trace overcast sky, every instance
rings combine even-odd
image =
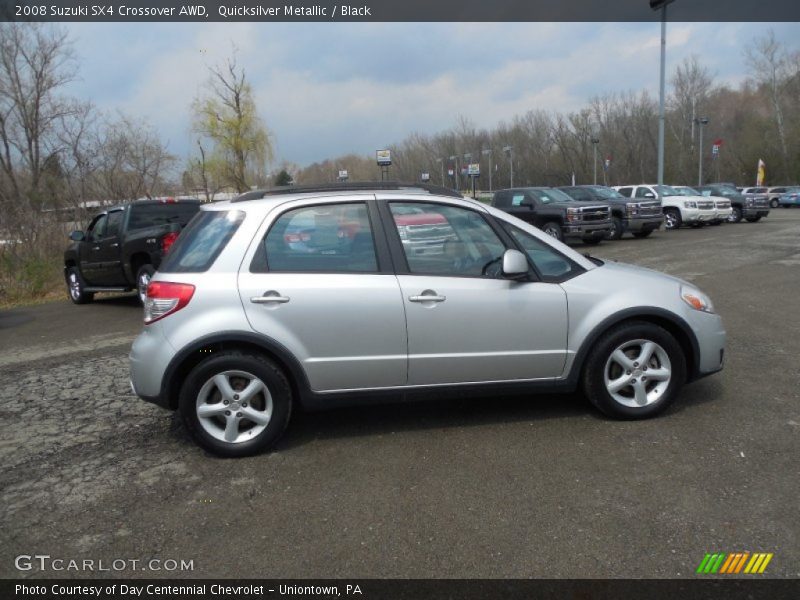
[[[79,60],[79,79],[71,85],[71,93],[92,100],[102,111],[120,110],[150,122],[168,142],[170,151],[184,159],[191,152],[190,105],[209,77],[206,66],[219,64],[236,49],[238,62],[243,65],[254,90],[258,108],[273,137],[276,159],[305,164],[351,152],[369,154],[414,132],[434,133],[453,126],[458,115],[464,115],[480,127],[489,127],[532,109],[571,111],[583,107],[591,96],[612,92],[647,89],[657,98],[659,58],[660,23],[571,23],[479,24],[467,23],[269,24],[257,23],[84,23],[67,25]],[[720,81],[737,85],[747,74],[742,48],[754,38],[774,29],[776,36],[798,50],[797,23],[761,24],[735,23],[669,23],[667,39],[667,75],[686,57],[695,53]]]

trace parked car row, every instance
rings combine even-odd
[[[755,222],[769,214],[769,200],[767,194],[743,193],[726,184],[713,184],[696,187],[641,184],[610,187],[595,185],[568,186],[559,188],[539,187],[524,187],[501,190],[495,193],[492,199],[492,205],[537,227],[558,240],[577,239],[594,245],[605,239],[618,240],[628,231],[637,238],[646,238],[663,223],[666,229],[676,229],[682,226],[700,227],[744,220]],[[786,200],[800,204],[800,187]]]
[[[770,208],[790,208],[794,206],[800,206],[800,186],[779,186],[775,187],[757,187],[735,188],[746,196],[757,196],[767,198]]]

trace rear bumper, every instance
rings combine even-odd
[[[175,354],[174,350],[164,336],[159,323],[155,323],[145,327],[141,334],[134,341],[129,356],[130,382],[133,392],[143,400],[156,404],[165,408],[169,408],[169,398],[164,397],[162,383],[166,369]]]

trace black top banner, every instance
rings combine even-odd
[[[186,22],[225,21],[278,22],[318,22],[333,21],[356,22],[629,22],[659,21],[662,17],[661,5],[666,4],[667,20],[676,22],[800,22],[800,0],[477,0],[353,0],[348,4],[323,0],[278,2],[271,0],[202,0],[198,1],[82,0],[0,0],[0,21],[25,21],[150,22],[161,21]]]

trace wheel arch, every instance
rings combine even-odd
[[[161,394],[164,407],[177,410],[180,388],[191,370],[204,360],[215,353],[233,350],[259,354],[272,360],[284,373],[291,386],[293,398],[302,406],[310,391],[310,386],[300,363],[284,346],[268,337],[249,332],[224,332],[200,338],[177,353],[169,363],[162,379]]]
[[[625,323],[635,321],[643,321],[662,327],[674,337],[680,346],[686,358],[687,374],[687,382],[696,379],[699,372],[699,363],[700,355],[699,344],[695,335],[688,323],[679,316],[664,309],[656,307],[640,307],[623,310],[608,317],[595,327],[582,343],[573,362],[568,380],[576,386],[584,371],[589,352],[600,337],[613,328]]]

